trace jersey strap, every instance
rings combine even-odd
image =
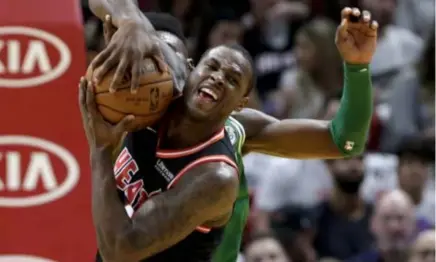
[[[226,124],[226,130],[228,133],[233,146],[234,146],[237,151],[237,153],[241,153],[242,147],[245,142],[246,136],[246,134],[243,126],[234,118],[230,116],[227,121]]]
[[[202,157],[194,161],[189,164],[178,173],[175,177],[168,185],[167,189],[169,189],[175,185],[180,179],[186,173],[193,168],[202,164],[214,162],[224,162],[228,164],[234,168],[236,171],[238,175],[239,173],[238,167],[236,164],[233,160],[228,157],[224,155],[212,155],[208,156]],[[207,233],[211,231],[211,228],[202,226],[197,226],[196,230],[202,233]]]
[[[178,158],[193,154],[203,149],[224,138],[225,134],[224,129],[224,127],[208,140],[198,145],[189,148],[178,150],[165,150],[159,149],[159,141],[158,144],[158,148],[156,154],[157,157],[162,158]]]

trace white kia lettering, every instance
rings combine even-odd
[[[6,38],[3,36],[8,36],[8,39],[0,39],[0,54],[5,53],[6,61],[0,60],[0,87],[9,88],[24,88],[37,86],[51,81],[61,76],[69,67],[71,63],[71,53],[67,45],[61,39],[54,35],[40,29],[16,26],[0,27],[0,38]],[[46,44],[53,45],[59,54],[60,58],[59,62],[54,66],[50,60],[48,50]],[[14,36],[25,36],[31,38],[27,42],[26,48],[21,52],[23,43],[15,39]],[[38,69],[41,75],[25,77],[27,75],[36,71]],[[8,78],[8,75],[18,75],[13,78]]]
[[[21,167],[22,166],[21,159],[21,154],[18,152],[13,151],[3,154],[6,156],[3,156],[0,151],[0,161],[5,161],[6,165],[6,187],[0,179],[0,190],[15,191],[21,190],[26,191],[31,191],[36,189],[38,181],[42,181],[43,186],[45,190],[50,191],[57,187],[57,183],[55,175],[49,155],[44,152],[33,152],[30,156],[30,161],[27,170],[23,173],[24,181],[21,181],[21,176],[22,172]]]
[[[10,197],[0,196],[0,207],[26,207],[44,204],[53,201],[62,197],[72,190],[78,182],[80,171],[78,163],[72,154],[66,149],[52,142],[43,139],[27,136],[14,136],[0,136],[0,158],[0,162],[4,162],[5,170],[0,172],[5,174],[3,181],[0,178],[0,194],[2,191],[11,192],[18,191],[31,192],[36,189],[38,184],[42,184],[45,192],[34,196],[18,197]],[[23,162],[20,152],[16,151],[2,151],[1,146],[18,146],[27,147],[32,149],[27,166]],[[53,155],[60,159],[65,166],[66,170],[66,178],[62,181],[58,181],[56,174],[56,170],[54,169],[50,155]]]
[[[34,256],[26,255],[0,255],[0,262],[57,262],[54,260]]]

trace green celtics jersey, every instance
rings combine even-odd
[[[235,150],[236,154],[237,163],[239,170],[240,184],[238,196],[234,206],[232,216],[225,229],[222,241],[215,252],[212,262],[235,262],[239,253],[243,232],[247,221],[249,210],[249,199],[248,188],[244,172],[241,150],[245,140],[245,132],[243,127],[237,120],[231,117],[226,121],[225,128],[227,133]]]

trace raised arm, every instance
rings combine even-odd
[[[234,168],[224,163],[218,162],[205,164],[194,168],[185,174],[177,183],[175,187],[156,196],[146,201],[130,220],[118,198],[115,180],[113,174],[110,158],[110,149],[95,150],[92,154],[92,173],[93,181],[92,198],[93,206],[92,210],[94,223],[96,228],[98,246],[101,255],[105,261],[137,261],[151,256],[170,247],[183,239],[204,223],[222,217],[230,213],[238,191],[238,175]]]
[[[115,91],[118,85],[128,72],[131,76],[131,90],[135,93],[139,85],[139,79],[144,57],[149,57],[155,60],[156,64],[161,71],[167,71],[164,57],[160,48],[159,39],[154,28],[150,22],[138,8],[135,1],[131,0],[89,0],[89,5],[94,14],[103,21],[110,19],[112,24],[118,29],[113,35],[109,43],[102,52],[94,58],[90,65],[92,72],[92,82],[96,84],[100,83],[103,79],[111,70],[115,69],[115,73],[110,86],[110,91]]]
[[[137,6],[137,0],[88,0],[89,6],[92,12],[103,21],[105,20],[105,16],[109,14],[112,18],[113,25],[117,28],[124,23],[128,22],[132,22],[143,23],[150,30],[154,29],[151,24],[150,24],[141,11]]]
[[[330,121],[326,121],[303,119],[288,119],[280,121],[255,110],[247,109],[233,115],[243,125],[246,132],[246,141],[242,151],[246,152],[253,151],[290,158],[337,158],[359,154],[364,150],[371,119],[373,103],[372,98],[372,87],[369,66],[372,56],[375,51],[377,31],[378,24],[370,20],[370,15],[366,10],[362,13],[356,8],[345,8],[342,12],[342,22],[338,29],[336,37],[336,43],[344,61],[344,82],[343,93],[339,110],[335,117]]]

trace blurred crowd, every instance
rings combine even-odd
[[[254,60],[258,86],[251,95],[251,106],[279,118],[298,118],[331,119],[336,112],[340,103],[342,80],[342,62],[334,42],[336,27],[340,21],[340,10],[346,6],[356,6],[370,11],[380,25],[378,45],[371,67],[374,92],[374,113],[366,153],[361,157],[337,160],[308,160],[286,159],[259,154],[245,155],[245,170],[252,194],[252,207],[240,260],[247,262],[312,262],[316,261],[409,262],[435,262],[435,178],[434,171],[435,149],[435,78],[435,53],[434,0],[173,0],[138,0],[140,8],[145,11],[169,12],[182,22],[190,54],[195,62],[207,48],[224,43],[239,42],[250,52]],[[104,47],[101,23],[91,13],[85,0],[83,6],[88,62]]]

